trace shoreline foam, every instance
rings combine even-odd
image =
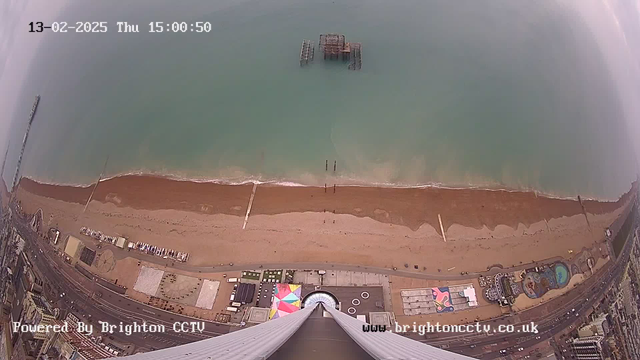
[[[521,223],[527,226],[538,221],[580,214],[584,212],[576,198],[561,199],[544,196],[534,192],[506,190],[464,188],[460,189],[429,186],[417,187],[377,187],[350,185],[339,185],[335,194],[332,187],[302,186],[283,186],[276,183],[263,183],[257,189],[250,216],[262,214],[271,215],[284,213],[307,212],[350,214],[360,217],[367,217],[386,224],[405,226],[415,231],[425,224],[429,224],[439,229],[439,215],[446,230],[452,223],[477,228],[487,226],[490,230],[502,224],[514,227]],[[130,175],[109,178],[101,181],[92,198],[93,202],[112,203],[120,207],[154,210],[168,209],[181,210],[204,214],[225,214],[245,217],[254,182],[231,185],[218,183],[175,180],[164,176]],[[93,186],[76,187],[65,185],[42,184],[24,177],[20,182],[20,190],[58,200],[85,205],[93,190]],[[631,191],[616,201],[598,201],[583,199],[583,204],[588,214],[599,214],[612,212],[627,202]]]
[[[437,182],[421,184],[404,184],[380,182],[366,182],[361,180],[345,177],[332,177],[327,177],[339,182],[327,183],[327,187],[332,187],[334,183],[340,187],[386,188],[391,189],[431,189],[491,191],[517,193],[530,193],[550,199],[569,200],[575,200],[578,195],[563,195],[530,187],[514,188],[498,184],[492,185],[457,184],[449,185]],[[264,179],[250,176],[242,180],[237,180],[213,178],[186,177],[168,173],[157,173],[141,171],[133,171],[107,176],[101,179],[100,183],[110,180],[132,177],[145,177],[166,179],[171,181],[204,184],[211,184],[235,186],[254,184],[270,186],[316,188],[323,188],[323,184],[305,184],[298,182],[279,179]],[[87,183],[75,183],[53,182],[26,176],[22,178],[44,185],[63,186],[78,188],[94,187],[95,181]],[[581,199],[585,201],[610,202],[616,202],[627,193],[622,193],[616,199],[581,195]]]
[[[443,220],[448,221],[447,242],[443,242],[437,226],[430,222],[414,230],[406,217],[403,226],[395,226],[399,219],[393,217],[403,209],[397,209],[398,202],[386,202],[380,207],[392,214],[390,222],[372,216],[317,211],[305,212],[295,211],[289,203],[299,201],[300,196],[291,194],[279,204],[273,204],[270,200],[284,193],[277,188],[262,194],[262,203],[253,205],[258,207],[287,205],[288,213],[264,211],[251,215],[247,228],[243,229],[244,209],[231,214],[180,209],[157,209],[135,208],[123,204],[95,202],[84,212],[84,204],[66,202],[32,194],[20,189],[18,195],[25,210],[30,213],[41,207],[52,225],[72,234],[81,226],[103,229],[126,236],[133,240],[147,242],[159,246],[166,246],[191,253],[190,265],[199,266],[214,266],[221,263],[250,264],[296,263],[300,262],[348,264],[389,268],[418,265],[418,272],[438,274],[439,270],[457,266],[456,271],[485,271],[489,266],[500,264],[507,267],[560,256],[566,257],[573,251],[602,245],[604,229],[620,217],[624,209],[618,207],[612,213],[590,216],[591,228],[587,227],[582,214],[549,220],[549,227],[543,222],[525,225],[531,214],[525,211],[511,219],[501,215],[514,213],[510,209],[492,214],[480,219],[485,226],[478,229],[472,222],[478,213],[469,212],[457,220],[447,215]],[[561,201],[567,210],[577,209],[576,201],[569,203]],[[243,186],[242,195],[249,195],[251,186]],[[495,226],[486,225],[497,221],[508,224]],[[308,192],[302,192],[302,199],[307,198]],[[515,225],[507,225],[515,219]]]

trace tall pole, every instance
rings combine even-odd
[[[32,109],[29,116],[29,120],[27,129],[24,137],[22,146],[21,151],[19,156],[15,174],[12,185],[11,190],[13,195],[14,188],[15,188],[18,182],[21,164],[23,156],[26,146],[28,137],[34,118],[40,99],[40,95],[37,95],[32,106]]]
[[[7,145],[7,146],[4,157],[1,170],[0,171],[0,176],[1,178],[4,174],[4,171],[6,163],[7,157],[8,157],[8,153],[10,146],[10,140],[9,142]]]

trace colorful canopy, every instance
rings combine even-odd
[[[270,311],[270,319],[278,318],[289,314],[299,310],[301,305],[301,285],[293,284],[277,284],[274,294],[272,305]]]

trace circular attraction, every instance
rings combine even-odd
[[[327,306],[337,309],[338,300],[331,294],[327,292],[321,291],[318,291],[311,293],[306,296],[303,301],[303,308],[306,308],[308,306],[313,306],[318,303],[322,303]]]
[[[570,276],[569,268],[563,263],[559,262],[554,264],[544,267],[537,272],[528,272],[523,279],[522,286],[524,292],[528,297],[533,299],[541,297],[550,290],[566,287],[569,282]]]
[[[570,277],[569,269],[568,268],[565,264],[561,263],[556,263],[555,266],[556,281],[558,288],[562,288],[566,286],[568,284]]]

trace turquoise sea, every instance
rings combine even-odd
[[[42,96],[23,162],[23,175],[47,182],[78,184],[95,182],[108,155],[107,177],[127,173],[154,173],[194,179],[239,182],[247,180],[278,181],[311,185],[329,182],[408,186],[434,184],[536,189],[554,195],[617,198],[636,178],[636,164],[615,82],[616,74],[609,69],[591,31],[572,9],[554,2],[490,1],[481,2],[345,0],[268,0],[89,2],[77,0],[62,11],[57,21],[108,21],[108,33],[47,33],[20,91],[19,110],[13,119],[11,149],[7,169],[14,168],[34,94]],[[300,68],[298,58],[303,38],[318,42],[319,33],[338,32],[363,46],[363,70],[351,72],[343,62],[322,60],[317,50],[314,64]],[[149,33],[149,22],[211,22],[211,33]],[[140,33],[117,33],[117,20],[139,25]],[[331,170],[334,159],[337,163],[336,181]],[[329,160],[330,171],[325,173],[325,160]]]

